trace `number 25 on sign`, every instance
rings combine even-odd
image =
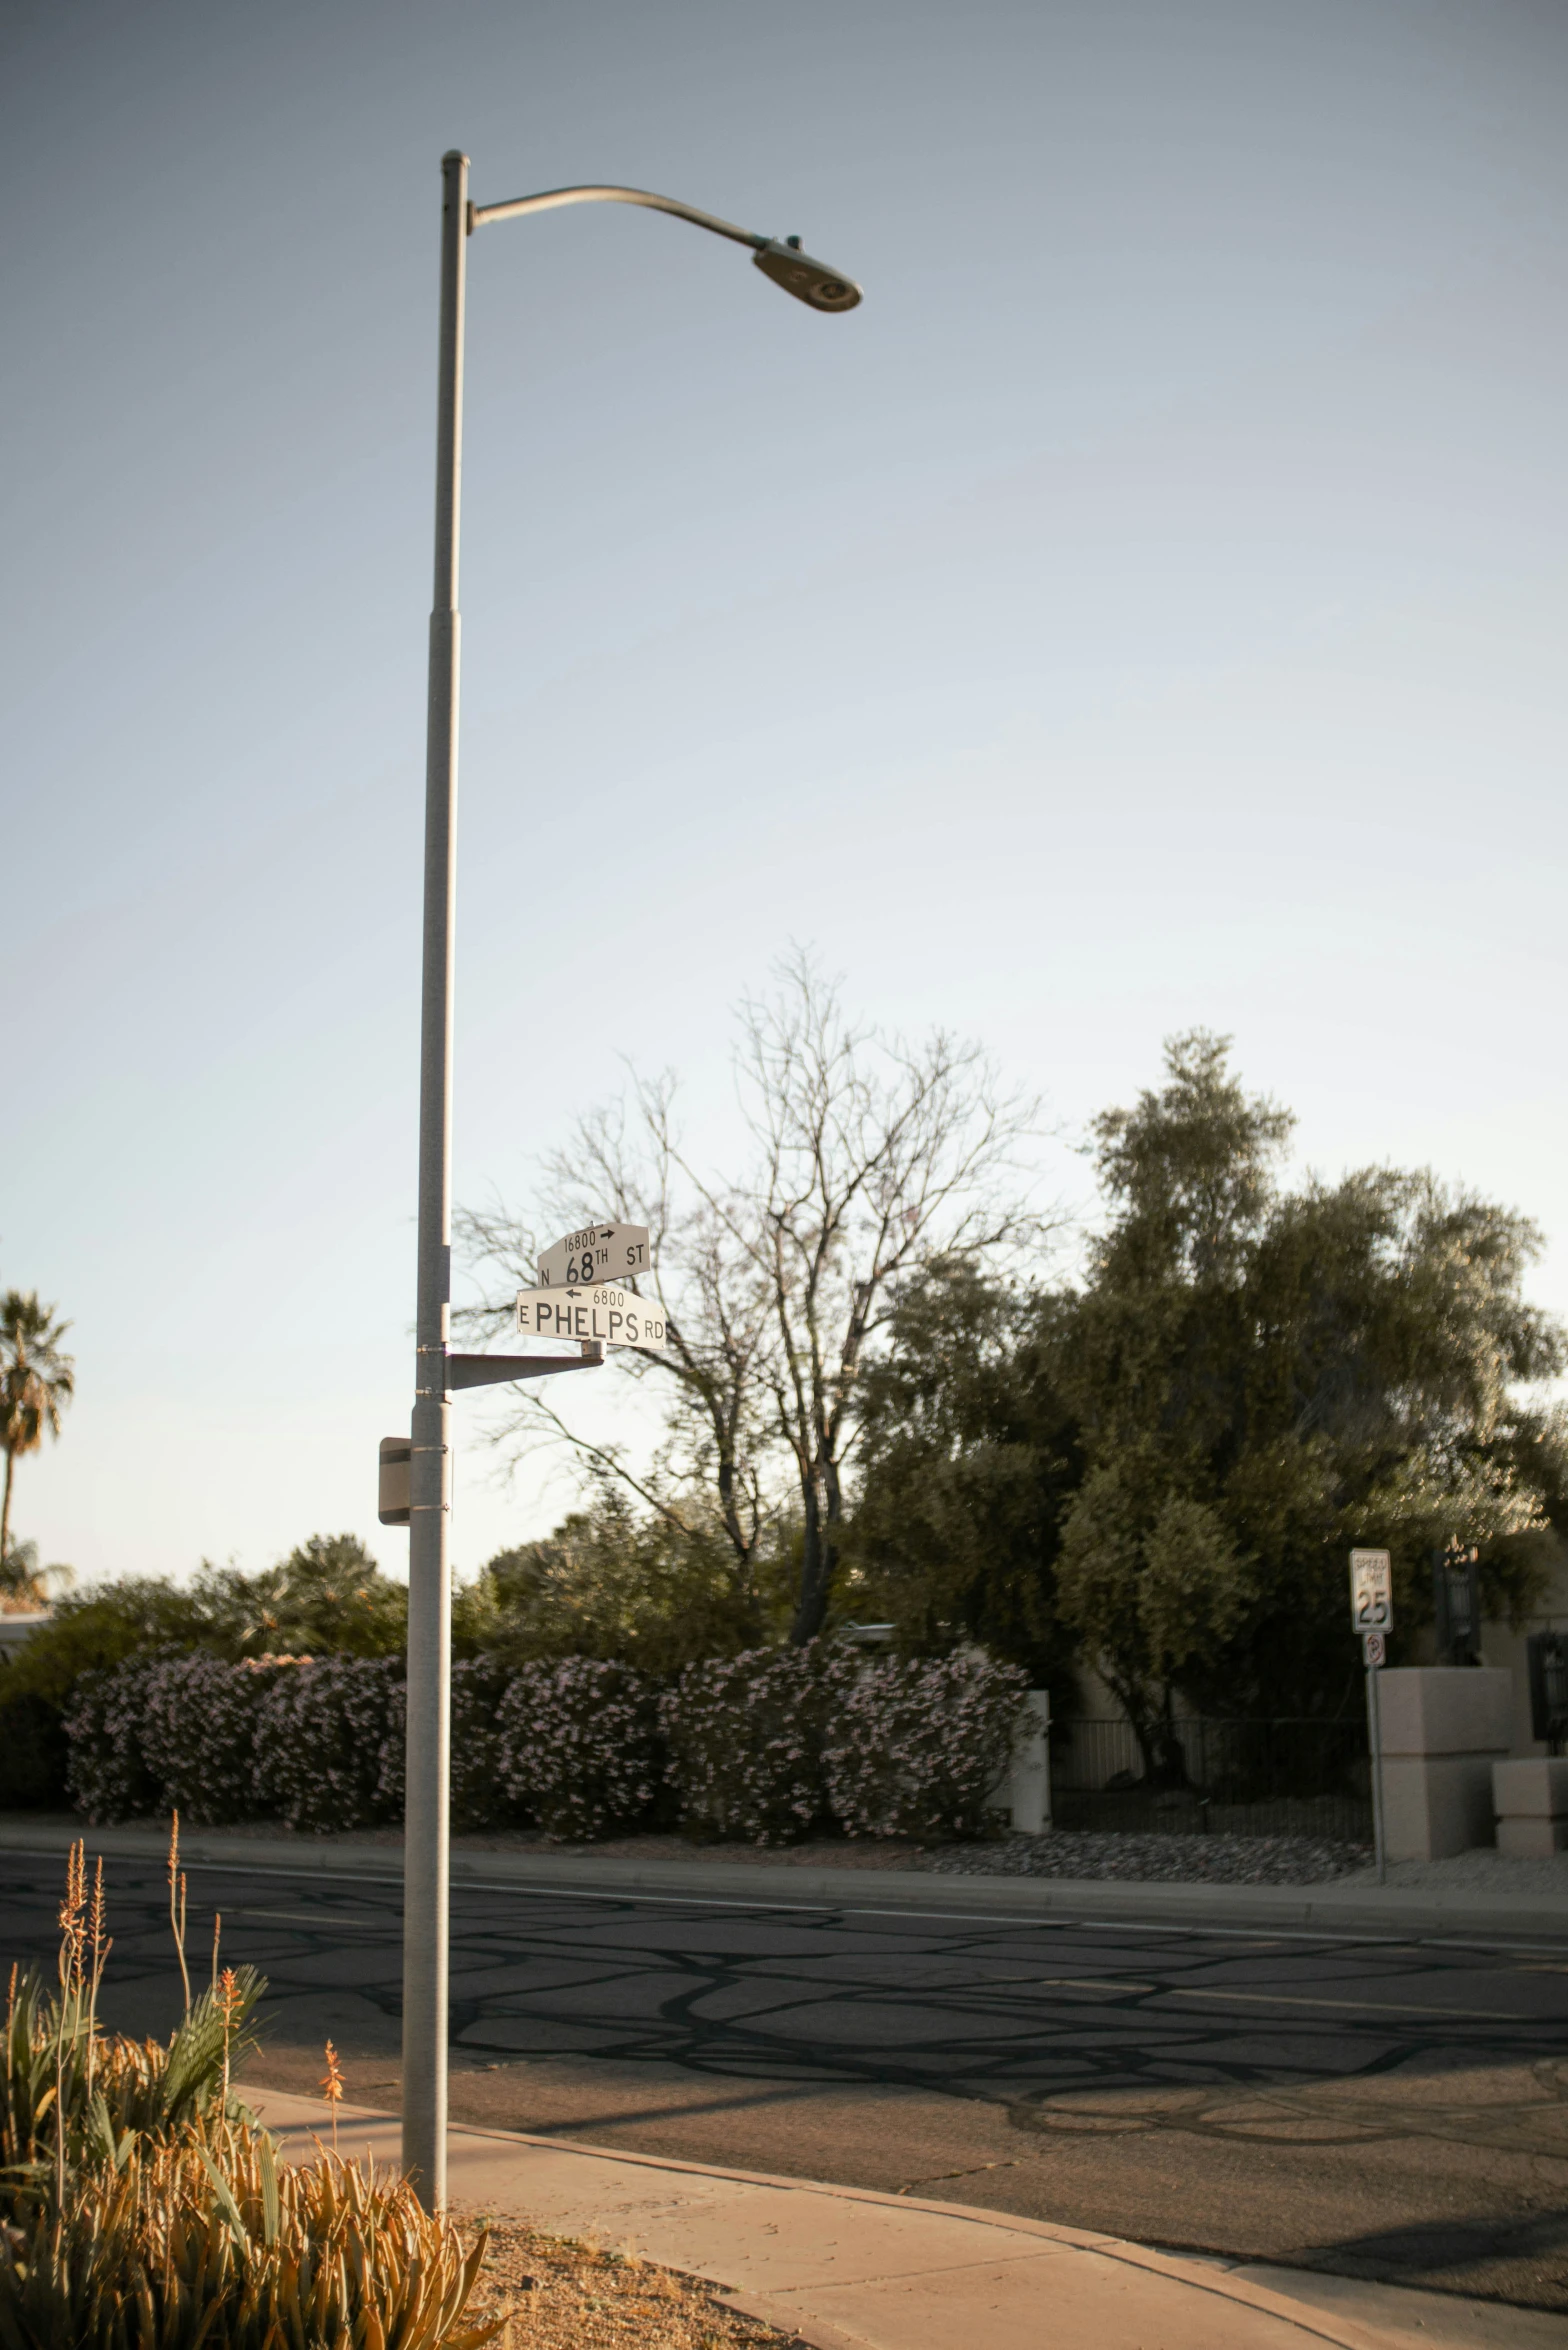
[[[1385,1549],[1353,1549],[1350,1555],[1352,1616],[1355,1630],[1361,1633],[1386,1633],[1392,1626],[1391,1556]]]

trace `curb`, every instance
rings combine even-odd
[[[1327,2320],[1311,2307],[1243,2278],[1217,2273],[1213,2263],[1192,2261],[1102,2233],[959,2204],[650,2155],[578,2141],[465,2124],[452,2126],[451,2136],[589,2157],[658,2174],[707,2178],[738,2185],[957,2220],[993,2232],[1091,2253],[1147,2274],[1286,2321],[1308,2337],[1347,2350],[1381,2350],[1385,2337],[1352,2319]],[[859,2340],[825,2320],[802,2317],[783,2296],[747,2293],[711,2277],[731,2304],[826,2350],[855,2350]],[[338,2108],[339,2127],[354,2120],[398,2124],[399,2115],[345,2104]],[[263,2123],[278,2132],[311,2128],[309,2121]],[[287,2094],[287,2103],[326,2110],[318,2101]],[[256,2091],[257,2102],[283,2101],[285,2092]]]
[[[1390,1935],[1568,1938],[1568,1895],[1511,1896],[1333,1882],[1315,1887],[1202,1885],[1133,1881],[1000,1877],[754,1863],[594,1858],[547,1852],[479,1851],[458,1846],[451,1853],[453,1887],[690,1900],[712,1905],[1037,1920],[1067,1925],[1140,1925],[1154,1930],[1202,1926],[1232,1932],[1288,1930],[1316,1937]],[[185,1865],[250,1869],[262,1874],[351,1876],[390,1883],[402,1879],[403,1856],[400,1844],[190,1832],[180,1839]],[[126,1825],[101,1828],[14,1814],[0,1816],[0,1852],[64,1853],[77,1835],[106,1856],[162,1861],[168,1845],[165,1830]]]

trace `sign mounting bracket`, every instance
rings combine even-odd
[[[488,1385],[528,1380],[603,1364],[604,1347],[594,1342],[584,1342],[578,1356],[449,1354],[444,1362],[447,1392]]]

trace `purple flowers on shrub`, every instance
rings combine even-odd
[[[258,1715],[255,1754],[256,1809],[278,1813],[296,1831],[332,1833],[380,1825],[401,1815],[399,1797],[386,1787],[382,1768],[393,1733],[393,1707],[402,1694],[403,1660],[330,1657],[296,1664],[284,1670],[268,1692]]]
[[[630,1667],[574,1657],[508,1674],[490,1657],[457,1663],[452,1686],[452,1826],[461,1834],[525,1819],[563,1841],[603,1838],[645,1824],[657,1805],[699,1836],[782,1844],[834,1823],[857,1835],[967,1836],[984,1827],[986,1796],[1006,1768],[1026,1689],[1023,1672],[974,1654],[921,1663],[860,1661],[823,1641],[804,1649],[768,1649],[690,1666],[662,1693]],[[402,1659],[270,1659],[233,1665],[203,1655],[137,1660],[81,1676],[66,1714],[71,1798],[89,1821],[104,1823],[177,1808],[195,1825],[273,1814],[299,1832],[336,1833],[399,1821],[403,1813],[406,1694]]]
[[[645,1680],[628,1666],[570,1657],[556,1663],[525,1666],[512,1680],[496,1714],[501,1775],[511,1801],[553,1837],[573,1840],[602,1838],[640,1825],[651,1808],[661,1785],[657,1699]]]
[[[89,1670],[79,1677],[62,1718],[68,1744],[67,1785],[76,1809],[95,1825],[119,1822],[157,1808],[161,1789],[152,1776],[143,1753],[142,1738],[148,1678],[161,1669],[159,1660],[133,1658],[114,1668]]]
[[[764,1649],[688,1666],[663,1698],[661,1710],[669,1757],[669,1773],[685,1826],[705,1836],[776,1844],[798,1839],[827,1818],[828,1801],[822,1763],[823,1736],[829,1706],[853,1679],[851,1661],[817,1641],[806,1648]]]
[[[270,1692],[293,1666],[249,1662],[234,1667],[211,1655],[199,1653],[158,1664],[150,1670],[142,1687],[141,1750],[148,1775],[157,1790],[159,1808],[175,1807],[191,1825],[210,1826],[253,1817],[257,1809],[256,1754],[259,1713]]]
[[[509,1824],[515,1816],[502,1781],[496,1714],[507,1685],[507,1673],[489,1656],[453,1663],[450,1706],[450,1825],[454,1834],[472,1833]],[[387,1819],[403,1818],[406,1772],[406,1684],[400,1680],[389,1691],[387,1731],[382,1747],[378,1800]]]
[[[983,1831],[987,1795],[1007,1768],[1022,1717],[1029,1677],[1021,1670],[971,1653],[931,1662],[877,1661],[838,1691],[823,1761],[828,1797],[833,1813],[849,1833],[875,1836],[971,1837]]]

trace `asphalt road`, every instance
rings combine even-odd
[[[1528,1946],[1028,1922],[878,1908],[863,1879],[844,1908],[461,1887],[453,1906],[453,2114],[458,2118],[678,2157],[988,2206],[1177,2248],[1281,2261],[1568,2311],[1568,1953]],[[296,2090],[315,2086],[329,2035],[344,2059],[352,2101],[389,2108],[398,2103],[399,1884],[204,1867],[191,1870],[190,1945],[203,1970],[218,1907],[226,1958],[253,1962],[269,1979],[265,2049],[245,2077]],[[112,1933],[105,2020],[120,2029],[167,2032],[178,1993],[160,1871],[118,1860],[107,1868]],[[55,1859],[0,1854],[0,1954],[52,1960],[61,1866]]]

